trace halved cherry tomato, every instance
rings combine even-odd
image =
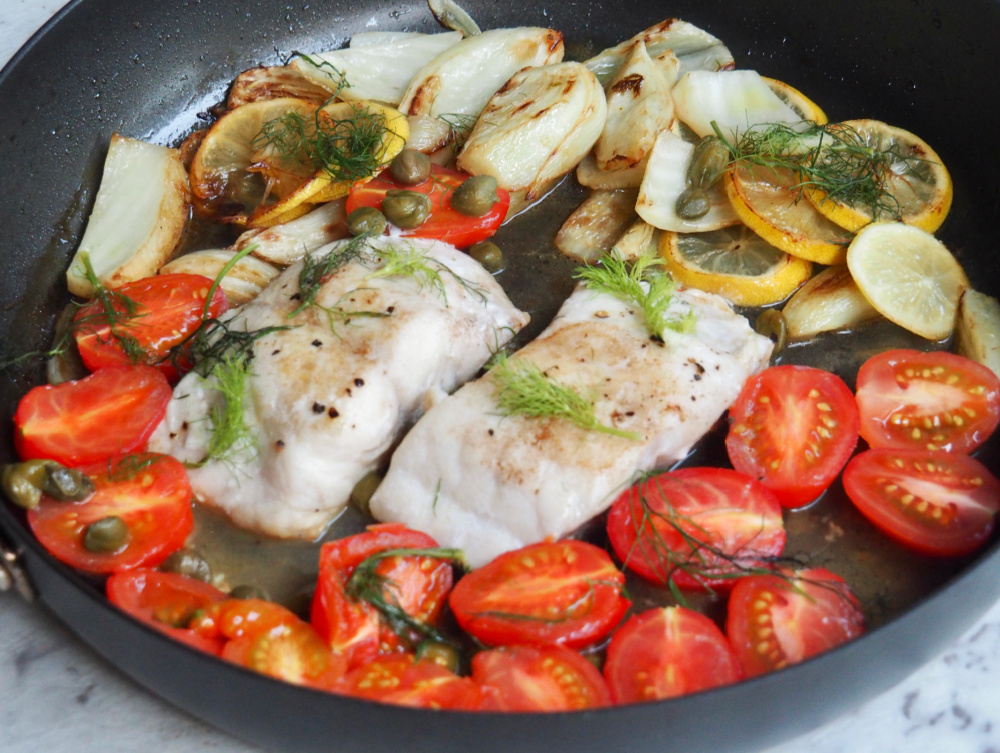
[[[95,300],[82,307],[74,318],[73,331],[82,360],[91,371],[108,366],[119,366],[137,363],[157,366],[171,382],[179,376],[178,368],[167,357],[171,348],[180,343],[203,322],[205,303],[213,281],[203,276],[191,274],[167,274],[136,280],[116,288],[114,292],[134,302],[136,308],[131,315],[120,301],[113,305],[121,321],[117,324],[115,334],[100,302]],[[230,307],[220,286],[215,291],[209,306],[208,318],[216,318]],[[122,338],[130,339],[140,352],[128,355]]]
[[[184,466],[171,456],[142,454],[84,466],[80,469],[95,483],[96,491],[90,498],[80,502],[58,501],[43,495],[39,506],[28,513],[28,522],[40,542],[57,558],[70,565],[89,572],[106,573],[142,566],[153,567],[182,546],[193,527],[190,484]],[[109,517],[119,517],[129,532],[125,544],[115,552],[89,551],[83,543],[90,525]]]
[[[470,679],[456,675],[432,661],[416,659],[412,654],[395,654],[379,657],[349,672],[338,687],[338,692],[382,702],[414,707],[429,708],[474,710],[482,708],[485,694],[484,690]]]
[[[665,585],[671,579],[682,589],[728,589],[746,569],[761,566],[764,559],[780,555],[786,540],[780,504],[772,491],[745,475],[729,469],[709,468],[685,468],[653,476],[624,492],[612,505],[607,524],[609,539],[615,552],[627,567],[646,579]]]
[[[611,698],[603,678],[595,666],[576,651],[560,646],[541,646],[511,645],[477,653],[472,659],[472,677],[475,682],[494,691],[488,696],[487,709],[501,711],[569,711],[611,706]]]
[[[189,622],[191,630],[208,639],[228,639],[221,652],[222,658],[253,670],[288,682],[326,690],[334,690],[345,674],[347,667],[346,659],[333,653],[312,627],[282,605],[258,599],[230,599],[208,605]]]
[[[627,703],[665,699],[733,683],[741,679],[743,673],[732,647],[720,629],[710,619],[699,613],[683,607],[669,607],[650,610],[633,616],[613,635],[608,648],[604,672],[614,703]]]
[[[460,627],[487,645],[506,645],[516,643],[543,645],[559,644],[572,648],[585,646],[608,634],[620,621],[631,602],[622,595],[624,576],[604,551],[590,544],[574,540],[540,542],[504,554],[460,579],[449,597],[449,603]]]
[[[138,451],[144,448],[150,435],[163,418],[172,393],[170,386],[161,372],[149,366],[127,366],[102,369],[82,379],[51,386],[34,387],[21,401],[15,415],[15,444],[20,457],[25,460],[40,458],[55,460],[67,466],[83,465]]]
[[[756,479],[775,492],[783,507],[800,507],[816,499],[836,478],[855,448],[858,437],[859,415],[853,395],[841,379],[832,373],[811,367],[784,365],[769,368],[748,379],[730,411],[730,429],[726,439],[726,448],[734,468]]]
[[[510,201],[509,193],[499,187],[496,192],[500,200],[482,217],[469,217],[458,212],[451,207],[450,198],[454,190],[468,178],[468,174],[433,164],[430,178],[423,183],[415,186],[399,184],[393,181],[386,170],[367,183],[353,185],[345,207],[348,213],[362,207],[380,208],[388,190],[409,190],[427,194],[431,200],[431,210],[429,218],[421,225],[413,229],[404,231],[403,235],[410,237],[439,239],[460,248],[464,248],[492,236],[506,217]]]
[[[843,483],[848,496],[865,517],[886,534],[916,551],[935,556],[958,556],[972,553],[987,541],[994,527],[1000,506],[1000,483],[985,466],[969,456],[941,451],[936,452],[914,449],[875,448],[860,454],[851,460],[844,472]]]
[[[863,616],[857,600],[845,582],[838,576],[821,567],[778,575],[749,576],[739,581],[730,596],[727,620],[727,634],[746,676],[754,676],[795,664],[855,638],[863,633]]]
[[[109,600],[119,608],[136,618],[191,646],[217,655],[222,651],[223,640],[205,637],[187,627],[194,615],[208,605],[226,599],[227,595],[209,584],[175,573],[168,573],[146,568],[137,568],[133,570],[113,573],[107,580],[106,591]]]
[[[352,667],[374,658],[381,652],[402,651],[408,643],[416,643],[417,636],[399,636],[381,617],[377,609],[366,601],[355,601],[347,594],[347,583],[357,566],[370,557],[388,550],[433,549],[438,545],[431,537],[398,524],[371,525],[366,532],[324,544],[321,548],[318,585],[312,606],[311,623],[336,653],[346,656]],[[452,568],[449,561],[426,556],[393,556],[380,561],[374,571],[383,584],[380,592],[387,602],[396,605],[419,622],[431,624],[438,618],[453,582]]]
[[[857,401],[861,416],[860,434],[873,447],[885,447],[939,450],[968,453],[980,446],[1000,423],[1000,379],[988,368],[962,356],[940,351],[893,350],[876,355],[862,365],[857,378]]]

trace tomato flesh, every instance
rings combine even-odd
[[[130,316],[121,302],[113,303],[120,319],[113,334],[108,317],[99,301],[93,301],[82,307],[74,318],[73,333],[83,362],[92,372],[107,366],[122,366],[137,362],[155,366],[172,382],[180,376],[177,366],[168,359],[169,351],[194,332],[203,321],[206,301],[213,281],[203,276],[191,274],[167,274],[142,279],[124,284],[114,291],[134,302],[136,311]],[[230,308],[221,287],[214,292],[208,308],[208,318],[216,318]],[[139,349],[139,353],[129,356],[122,338],[131,339]]]
[[[498,201],[484,216],[472,217],[461,214],[451,207],[450,199],[455,189],[470,176],[465,173],[436,165],[432,165],[431,177],[423,183],[411,186],[398,183],[392,180],[387,169],[367,183],[353,185],[345,207],[348,214],[361,207],[372,207],[380,209],[387,192],[391,190],[410,190],[428,195],[431,200],[431,212],[427,220],[418,227],[402,231],[403,235],[409,237],[437,239],[461,248],[466,248],[493,235],[505,219],[510,202],[509,193],[502,189],[497,189]]]
[[[134,617],[189,645],[217,655],[221,652],[223,644],[221,639],[206,638],[187,627],[194,615],[203,608],[227,598],[225,593],[206,583],[174,573],[163,572],[147,568],[136,568],[132,570],[113,573],[106,582],[106,592],[109,600],[119,608]]]
[[[742,678],[742,670],[730,643],[716,624],[700,613],[679,606],[648,610],[633,616],[613,635],[608,648],[604,672],[614,703],[627,703],[665,699],[733,683]]]
[[[484,692],[472,679],[460,677],[432,661],[416,659],[412,654],[403,653],[379,657],[350,671],[338,687],[338,691],[354,696],[387,703],[422,708],[455,709],[475,710],[483,707]]]
[[[851,640],[863,633],[863,618],[858,601],[841,578],[821,567],[782,575],[749,576],[739,581],[731,593],[727,617],[727,635],[746,676],[750,677],[785,668]]]
[[[394,549],[432,549],[438,546],[431,537],[398,524],[371,525],[366,532],[324,544],[320,552],[319,580],[312,606],[311,623],[334,651],[345,656],[352,667],[372,659],[382,652],[400,651],[419,640],[415,635],[398,636],[382,619],[377,609],[366,601],[355,601],[347,594],[347,583],[357,566],[372,555]],[[395,556],[381,560],[374,571],[384,581],[382,592],[387,602],[396,605],[417,621],[430,625],[437,620],[453,582],[452,566],[445,560],[424,556]]]
[[[81,503],[58,501],[43,495],[39,506],[28,513],[28,522],[39,541],[58,559],[74,567],[91,572],[106,573],[143,566],[153,567],[182,546],[193,527],[191,504],[191,489],[184,466],[171,456],[144,454],[84,466],[80,469],[93,481],[97,491]],[[83,545],[87,526],[112,515],[123,519],[129,533],[127,541],[121,549],[111,552],[91,552]]]
[[[539,646],[513,645],[476,653],[472,661],[472,679],[492,691],[488,697],[487,706],[490,710],[505,711],[569,711],[603,707],[611,704],[611,698],[603,678],[595,666],[577,652],[561,646]]]
[[[604,551],[590,544],[574,540],[544,541],[504,554],[462,578],[450,594],[449,603],[460,627],[487,645],[505,645],[516,643],[547,645],[557,644],[576,649],[585,646],[608,634],[618,623],[631,603],[622,595],[624,576]]]
[[[910,449],[875,448],[860,454],[849,463],[844,473],[844,486],[849,497],[861,513],[880,530],[911,549],[933,556],[959,556],[973,553],[986,542],[993,530],[1000,507],[1000,481],[977,460],[961,454]]]
[[[727,451],[734,468],[758,480],[774,492],[784,508],[793,508],[805,505],[817,498],[834,480],[846,463],[857,443],[860,419],[853,395],[841,379],[832,373],[810,367],[785,365],[771,367],[747,379],[730,412],[730,428],[726,440]]]
[[[860,435],[873,447],[908,448],[969,453],[981,445],[1000,423],[1000,379],[988,368],[962,356],[940,351],[893,350],[876,355],[864,363],[858,373],[857,400],[861,415]]]
[[[615,552],[628,568],[644,578],[663,585],[671,580],[682,589],[728,589],[747,569],[762,566],[766,560],[781,554],[786,538],[780,505],[774,494],[760,483],[736,471],[714,468],[686,468],[650,477],[622,494],[612,505],[607,524],[609,539]]]
[[[21,459],[52,459],[68,466],[79,466],[138,451],[144,448],[149,437],[164,416],[172,393],[168,382],[161,372],[148,366],[106,367],[82,379],[51,386],[35,387],[20,401],[15,417],[15,444]]]

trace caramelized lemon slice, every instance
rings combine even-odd
[[[811,274],[812,266],[811,262],[785,253],[767,243],[744,225],[739,224],[719,230],[701,233],[685,233],[663,232],[660,242],[660,254],[666,259],[667,267],[674,279],[685,285],[721,295],[736,305],[761,306],[780,302],[793,293]]]
[[[951,206],[953,191],[951,177],[938,155],[923,140],[911,133],[875,120],[855,120],[842,123],[848,137],[852,128],[859,138],[857,145],[850,148],[856,154],[866,151],[870,156],[863,169],[873,172],[875,179],[873,187],[881,190],[869,196],[848,198],[831,194],[816,186],[806,187],[805,194],[828,219],[853,233],[872,222],[897,220],[932,233],[942,224]],[[836,160],[843,147],[835,146],[826,153],[826,161]]]
[[[952,334],[962,293],[969,285],[964,271],[943,243],[921,229],[900,223],[875,223],[861,230],[850,245],[847,254],[847,264],[858,287],[876,310],[894,323],[929,340],[940,340]]]
[[[763,168],[745,164],[729,169],[724,178],[725,189],[736,215],[752,230],[773,246],[795,256],[825,265],[844,263],[850,234],[824,216],[801,194],[799,177],[788,168]]]
[[[797,89],[783,82],[766,77],[762,77],[767,86],[786,104],[794,110],[802,119],[814,122],[818,124],[825,124],[829,120],[822,109]]]

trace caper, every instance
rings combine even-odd
[[[43,489],[45,494],[59,501],[82,501],[91,496],[95,490],[94,484],[88,476],[77,469],[67,468],[57,463],[50,461],[45,465],[45,477]]]
[[[710,135],[702,138],[695,147],[687,173],[687,182],[690,187],[705,190],[709,189],[721,176],[729,164],[731,157],[728,147],[716,136]]]
[[[387,221],[385,215],[374,207],[361,207],[351,212],[347,218],[347,226],[349,231],[353,236],[368,235],[378,236],[383,234],[387,227]]]
[[[229,598],[245,600],[250,599],[265,600],[269,600],[263,590],[256,586],[248,584],[241,584],[231,589],[229,593]]]
[[[89,552],[98,553],[110,553],[119,551],[126,546],[130,538],[130,533],[124,520],[117,516],[107,516],[87,526],[83,539],[84,548]]]
[[[196,550],[189,548],[182,548],[169,555],[160,566],[161,570],[182,575],[187,577],[205,582],[210,582],[212,576],[211,567],[205,558]]]
[[[787,325],[781,311],[776,309],[769,309],[760,313],[757,318],[755,324],[755,332],[769,338],[774,342],[774,351],[779,352],[785,347],[788,335],[787,330]]]
[[[382,476],[376,471],[370,471],[355,484],[350,496],[350,501],[353,506],[361,512],[365,514],[370,514],[370,499],[381,482]]]
[[[390,164],[390,174],[396,182],[405,185],[418,185],[427,180],[431,172],[431,160],[426,154],[412,149],[403,149]]]
[[[421,642],[416,649],[416,658],[431,661],[455,673],[459,672],[460,654],[452,645],[439,641],[428,639]]]
[[[474,217],[480,217],[488,213],[498,201],[497,190],[498,184],[496,178],[488,175],[480,175],[468,178],[453,191],[450,201],[451,208],[464,215]]]
[[[44,466],[40,466],[39,461],[28,461],[27,463],[5,464],[0,472],[0,480],[5,496],[15,504],[25,509],[33,509],[39,505],[42,492],[41,487],[44,483]],[[29,467],[32,463],[39,464],[40,472],[37,468]]]
[[[430,197],[416,191],[393,189],[388,191],[382,203],[382,211],[388,221],[399,228],[408,229],[416,228],[425,222],[430,215],[431,207]]]
[[[489,241],[484,241],[475,244],[468,249],[468,254],[483,266],[485,270],[492,274],[496,274],[503,271],[505,262],[502,250],[495,244]]]
[[[677,199],[675,207],[675,212],[681,219],[688,220],[696,220],[706,215],[711,207],[711,202],[710,198],[705,191],[699,188],[693,188],[689,187],[684,190]]]

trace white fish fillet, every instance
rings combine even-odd
[[[758,334],[720,297],[694,290],[679,291],[671,307],[677,315],[689,308],[696,312],[697,323],[692,334],[667,333],[664,344],[651,340],[640,315],[614,297],[578,287],[543,334],[514,357],[529,359],[554,379],[595,398],[596,418],[603,424],[640,435],[639,441],[582,429],[564,420],[499,415],[491,374],[466,385],[430,410],[411,430],[393,456],[389,471],[370,503],[378,520],[403,522],[434,537],[442,546],[462,548],[472,566],[482,565],[499,554],[545,538],[565,536],[608,507],[637,472],[667,466],[683,458],[734,401],[745,379],[768,362],[772,342]]]
[[[188,472],[196,498],[225,512],[239,526],[276,536],[316,538],[345,505],[356,482],[385,458],[402,432],[432,403],[474,376],[489,356],[526,324],[528,317],[514,307],[492,277],[467,255],[442,242],[389,238],[371,242],[369,258],[342,265],[323,286],[315,302],[330,309],[383,314],[377,318],[359,313],[332,325],[326,314],[313,305],[289,320],[288,315],[300,305],[298,276],[303,262],[293,265],[233,317],[229,326],[250,331],[277,325],[295,325],[290,329],[265,335],[256,341],[244,411],[254,444],[223,460],[212,460]],[[222,399],[214,380],[189,374],[177,385],[165,418],[150,441],[150,449],[192,463],[202,462],[213,430],[210,407]],[[440,287],[403,275],[372,278],[372,272],[383,267],[381,253],[390,246],[419,253],[440,273]],[[342,242],[322,248],[317,257],[346,245]]]

